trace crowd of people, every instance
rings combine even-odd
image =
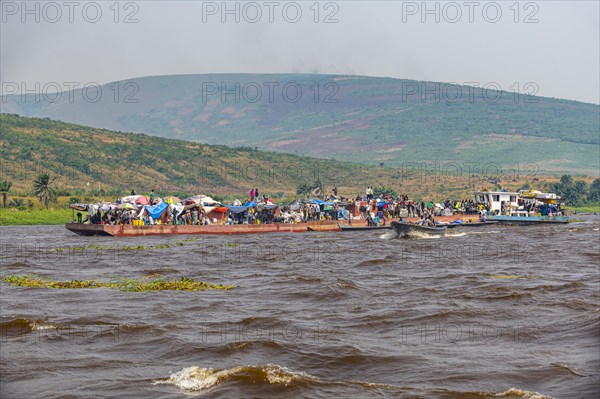
[[[379,226],[388,224],[390,219],[419,218],[419,224],[431,225],[437,216],[450,216],[456,214],[473,215],[486,213],[485,205],[476,203],[473,199],[446,200],[438,203],[431,201],[419,201],[411,199],[406,194],[393,197],[385,193],[378,193],[376,198],[373,188],[370,186],[365,189],[365,194],[350,198],[339,196],[337,187],[332,188],[330,195],[326,195],[324,199],[297,200],[293,203],[281,207],[273,203],[265,194],[261,195],[258,188],[252,188],[246,200],[242,201],[237,199],[226,205],[205,196],[195,196],[183,200],[172,196],[161,198],[152,190],[146,195],[137,195],[133,189],[128,197],[118,198],[112,203],[88,204],[74,204],[74,209],[87,212],[87,218],[83,221],[81,212],[78,213],[78,222],[96,224],[171,224],[179,225],[242,224],[296,223],[319,220],[365,220],[369,226]],[[224,215],[217,218],[213,210],[220,212]]]

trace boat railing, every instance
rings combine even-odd
[[[529,212],[524,210],[517,210],[515,211],[511,211],[509,214],[509,216],[513,216],[524,217],[530,216]]]

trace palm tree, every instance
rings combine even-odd
[[[3,207],[6,208],[7,195],[9,192],[12,186],[12,183],[7,181],[4,181],[0,182],[0,193],[2,194],[3,200]]]
[[[311,189],[311,195],[315,196],[316,197],[323,198],[325,194],[325,189],[320,179],[318,179],[312,184]]]
[[[45,173],[38,176],[33,182],[33,195],[38,196],[39,201],[44,203],[48,210],[48,203],[56,201],[57,195],[55,189],[51,185],[56,179],[56,177],[51,178],[49,174]]]
[[[296,194],[303,197],[310,194],[311,190],[311,186],[304,182],[297,184]]]
[[[322,183],[319,178],[318,180],[311,184],[305,183],[307,182],[302,182],[298,184],[296,190],[296,194],[303,197],[310,196],[319,197],[323,197],[325,191]]]

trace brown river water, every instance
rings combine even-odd
[[[127,292],[111,289],[38,289],[0,285],[1,359],[0,398],[236,398],[240,397],[309,398],[597,398],[600,394],[600,231],[599,216],[580,216],[581,221],[564,225],[526,226],[490,226],[462,231],[452,230],[447,237],[424,239],[397,239],[392,232],[291,233],[237,236],[79,237],[60,226],[0,228],[1,274],[33,274],[58,280],[160,277],[169,278],[189,277],[213,283],[237,285],[229,291],[196,291]],[[68,249],[99,244],[105,249]],[[121,247],[143,245],[144,250],[126,250]]]

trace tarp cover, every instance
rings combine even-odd
[[[144,196],[141,195],[132,195],[124,197],[121,198],[121,202],[126,203],[124,202],[134,203],[139,198]]]
[[[210,197],[203,195],[198,195],[191,197],[187,198],[184,202],[185,206],[193,203],[206,206],[219,206],[220,202],[216,201]]]
[[[315,204],[322,205],[334,205],[334,202],[328,201],[324,201],[315,199],[311,199],[308,201],[311,201],[315,203]]]
[[[135,199],[135,203],[137,204],[144,205],[148,204],[150,202],[148,198],[144,195],[140,195]]]
[[[264,204],[257,206],[261,209],[265,209],[268,210],[275,209],[279,206],[278,205],[272,204]]]
[[[244,212],[250,208],[252,206],[229,206],[228,209],[229,212],[236,214]]]
[[[150,216],[154,219],[156,219],[160,217],[164,211],[169,205],[169,204],[165,202],[161,202],[160,204],[153,206],[145,206],[145,209],[149,216]]]

